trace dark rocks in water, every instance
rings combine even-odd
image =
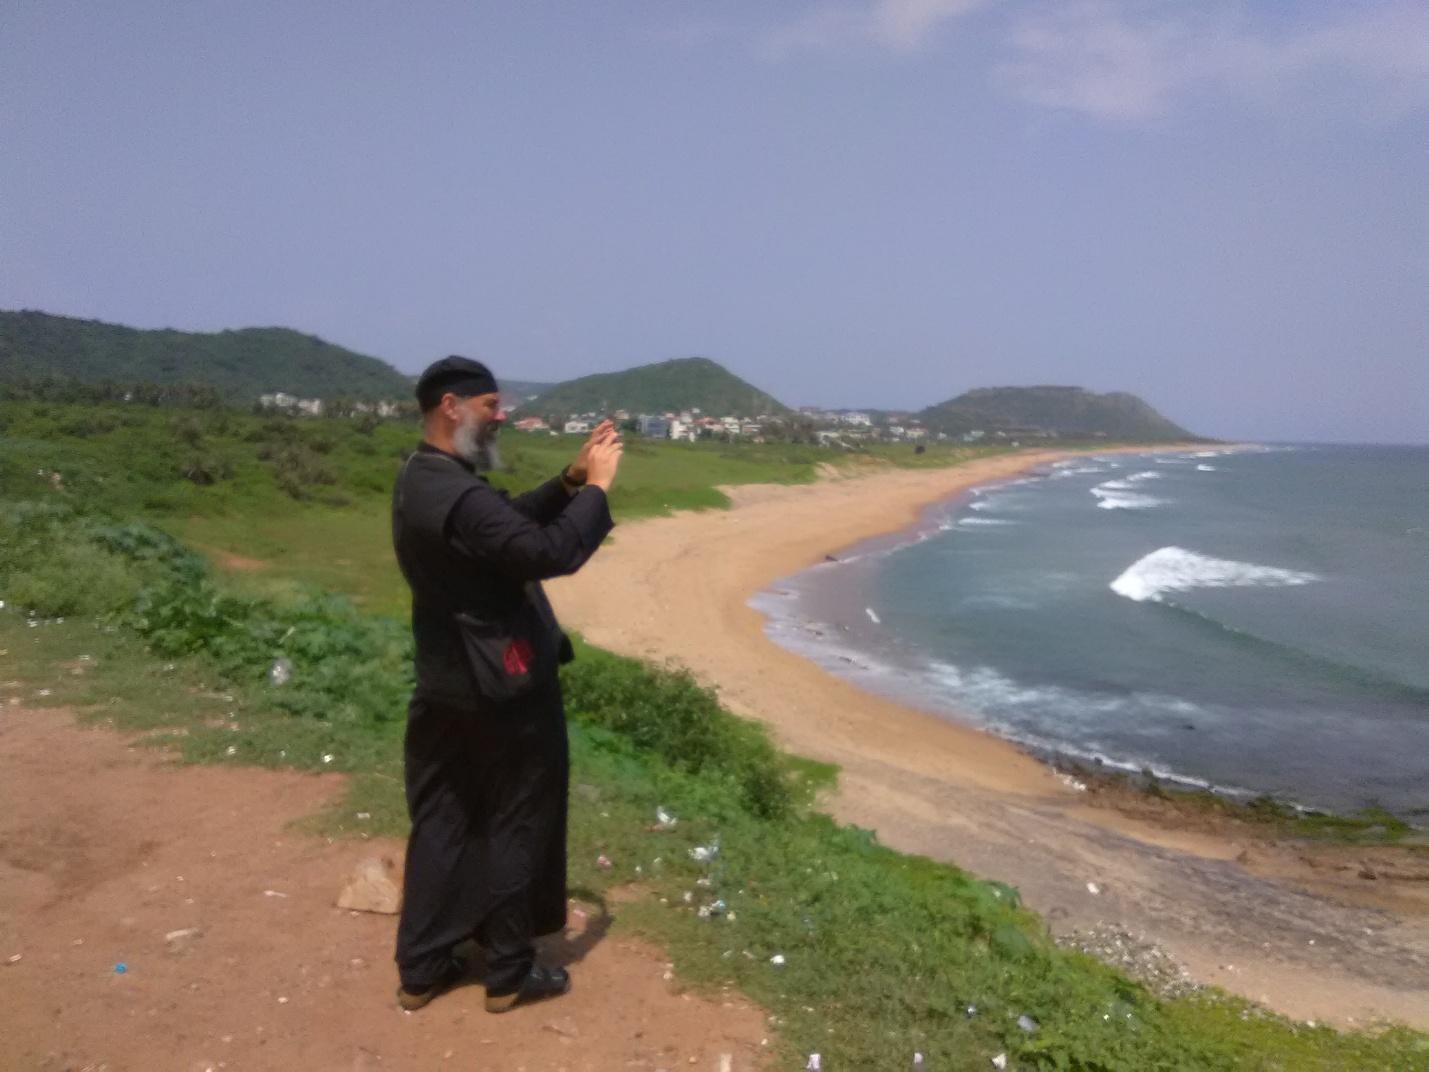
[[[840,560],[837,557],[831,554],[826,554],[823,559],[828,562],[837,562]]]

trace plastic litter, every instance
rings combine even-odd
[[[822,1068],[821,1061],[821,1057],[819,1053],[811,1053],[805,1066],[805,1072],[821,1072]]]
[[[925,1069],[924,1055],[919,1052],[915,1052],[913,1058],[912,1065],[911,1067],[915,1070]]]
[[[1087,889],[1090,894],[1095,895],[1101,894],[1100,888],[1095,882],[1087,882]]]
[[[689,857],[698,862],[707,862],[718,856],[720,852],[720,838],[716,835],[708,845],[696,846],[689,850]]]
[[[114,965],[114,972],[117,974],[126,974],[128,970],[127,964],[123,962],[119,962]]]
[[[1017,1022],[1017,1026],[1026,1033],[1034,1033],[1039,1029],[1039,1024],[1032,1018],[1024,1014],[1019,1016]]]
[[[1005,1053],[999,1053],[990,1060],[995,1068],[1002,1070],[1007,1068],[1007,1058]]]
[[[675,828],[678,823],[678,818],[663,807],[657,807],[656,812],[656,828],[662,830],[669,830]]]
[[[781,967],[785,966],[787,962],[785,956],[782,954],[776,954],[770,957],[770,964],[776,967]]]
[[[727,913],[728,907],[726,903],[722,898],[701,906],[697,911],[697,915],[701,918],[715,918],[723,916]]]
[[[608,870],[613,867],[613,863],[606,855],[602,854],[598,856],[596,863],[598,867],[604,870]]]
[[[965,1009],[965,1016],[970,1019],[976,1016],[978,1011],[977,1006],[970,1004]]]
[[[283,686],[291,680],[293,669],[291,662],[285,658],[279,658],[274,661],[267,672],[270,683],[275,686]]]

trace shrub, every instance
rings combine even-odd
[[[6,595],[16,606],[43,617],[110,614],[120,611],[132,603],[142,586],[139,578],[121,562],[89,545],[82,544],[77,546],[58,546],[42,559],[31,563],[28,567],[12,573]]]
[[[309,446],[300,442],[285,442],[278,445],[265,444],[259,451],[259,456],[271,464],[275,480],[282,489],[295,499],[304,500],[311,498],[313,487],[337,484],[337,474],[328,462]]]
[[[615,731],[641,749],[653,752],[676,770],[720,776],[738,787],[743,804],[756,815],[770,817],[788,814],[798,798],[791,768],[769,741],[763,729],[722,709],[714,692],[698,684],[686,669],[657,667],[582,645],[580,657],[563,669],[563,685],[569,709],[580,720]]]

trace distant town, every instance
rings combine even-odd
[[[795,438],[825,446],[850,448],[868,442],[906,442],[912,444],[951,440],[972,443],[990,437],[1000,439],[1018,435],[1037,437],[1039,430],[970,430],[956,437],[934,431],[906,414],[801,407],[788,413],[747,416],[730,414],[717,416],[703,414],[699,408],[653,413],[633,413],[627,409],[556,416],[515,416],[529,402],[518,399],[508,407],[513,428],[524,433],[556,435],[587,435],[604,419],[614,420],[626,433],[648,438],[690,442],[707,441],[760,443]],[[314,417],[370,415],[384,419],[411,415],[414,406],[410,402],[383,401],[371,403],[345,400],[335,405],[318,398],[303,398],[282,392],[260,395],[257,408]]]

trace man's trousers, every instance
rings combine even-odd
[[[454,945],[474,936],[485,952],[484,982],[489,989],[514,990],[534,962],[534,937],[563,930],[566,922],[566,832],[569,756],[564,712],[558,682],[553,681],[531,695],[499,707],[455,705],[415,696],[410,703],[405,742],[405,787],[412,826],[405,861],[404,896],[397,937],[396,958],[402,985],[410,989],[435,984],[446,973]]]

